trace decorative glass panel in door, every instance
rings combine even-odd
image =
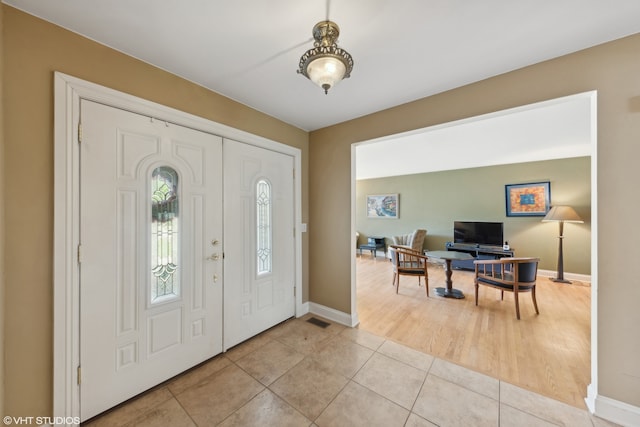
[[[179,209],[178,176],[175,170],[166,166],[155,168],[152,174],[151,181],[151,283],[150,300],[152,304],[180,297],[179,252]]]
[[[257,232],[257,271],[258,275],[269,273],[272,271],[272,242],[271,207],[272,203],[271,196],[271,185],[266,180],[262,179],[257,182],[256,191]]]

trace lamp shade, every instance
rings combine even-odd
[[[310,80],[320,87],[327,91],[344,78],[346,71],[346,65],[340,60],[331,56],[324,56],[316,59],[309,63],[307,67],[307,74]]]
[[[558,221],[580,223],[584,222],[572,207],[568,206],[553,206],[546,215],[541,222],[547,222]]]

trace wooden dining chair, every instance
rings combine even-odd
[[[427,262],[428,258],[420,252],[395,245],[390,245],[389,248],[391,259],[393,266],[393,280],[392,285],[396,287],[396,294],[399,291],[400,275],[418,277],[418,286],[420,286],[422,277],[424,277],[426,294],[428,298],[429,294]]]
[[[501,301],[504,297],[504,291],[514,292],[515,307],[517,319],[520,319],[519,297],[519,293],[524,292],[531,292],[532,299],[536,314],[539,314],[536,298],[536,280],[539,258],[514,258],[510,257],[505,258],[488,260],[478,260],[474,261],[475,267],[475,305],[478,306],[478,297],[479,285],[489,286],[497,289],[501,291]]]

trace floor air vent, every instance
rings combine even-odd
[[[314,317],[311,317],[306,321],[317,326],[324,328],[328,327],[331,324],[329,323]]]

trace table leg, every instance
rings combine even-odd
[[[446,281],[446,288],[440,287],[436,288],[436,294],[443,297],[461,299],[465,297],[462,291],[453,288],[452,283],[452,269],[451,264],[452,260],[446,258],[444,267],[445,271]]]

